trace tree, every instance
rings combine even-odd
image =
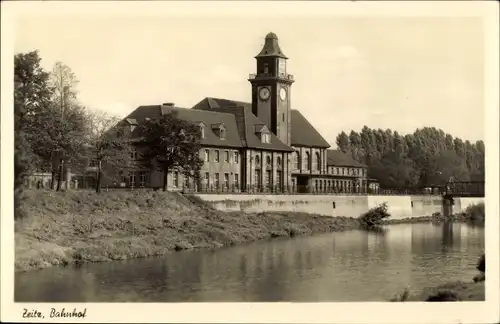
[[[367,164],[369,176],[378,179],[382,188],[423,187],[434,185],[443,185],[452,178],[458,181],[484,181],[484,144],[481,140],[473,143],[456,138],[440,129],[433,127],[426,127],[414,130],[413,134],[400,135],[397,131],[374,129],[364,126],[359,133],[353,130],[347,138],[344,131],[337,136],[337,146],[342,138],[345,146],[349,147],[349,152],[355,160]]]
[[[343,131],[337,136],[336,141],[336,143],[339,150],[345,153],[349,152],[350,151],[349,136]]]
[[[58,150],[54,151],[57,155],[56,159],[58,163],[57,167],[53,165],[52,174],[53,181],[58,168],[57,191],[61,190],[65,160],[71,159],[73,154],[79,152],[77,142],[83,134],[80,131],[78,124],[83,121],[81,117],[83,110],[72,100],[76,98],[76,87],[78,83],[75,75],[72,71],[70,67],[61,62],[56,62],[51,75],[51,81],[54,89],[53,100],[55,110],[60,109],[58,115],[59,123]],[[79,120],[71,120],[71,117],[78,119]],[[65,133],[67,131],[73,132],[71,134]],[[79,136],[75,133],[81,133]]]
[[[96,174],[96,185],[95,189],[97,193],[101,192],[102,177],[104,173],[104,166],[112,168],[122,167],[130,165],[130,158],[131,148],[128,136],[124,136],[120,130],[119,117],[111,116],[103,112],[95,111],[88,111],[88,131],[87,136],[88,160],[95,162]]]
[[[142,149],[142,157],[149,167],[163,172],[163,191],[167,191],[167,185],[168,173],[173,170],[178,170],[187,175],[188,174],[198,178],[199,171],[204,162],[199,158],[201,133],[197,125],[192,123],[178,118],[174,112],[163,116],[159,119],[154,119],[146,120],[139,127],[139,131],[141,138],[138,143]]]
[[[19,53],[14,56],[14,188],[15,218],[20,217],[19,209],[22,192],[23,181],[26,176],[43,164],[43,161],[37,153],[41,149],[36,144],[35,140],[41,138],[44,130],[36,121],[39,117],[40,113],[49,106],[52,90],[49,84],[49,74],[40,66],[41,60],[38,51],[33,51],[28,53]]]

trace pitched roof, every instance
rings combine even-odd
[[[262,143],[261,139],[257,136],[255,126],[261,126],[266,125],[251,112],[251,107],[249,104],[237,105],[242,102],[227,100],[219,101],[219,99],[210,98],[206,98],[192,108],[195,110],[199,110],[216,112],[233,114],[236,118],[236,122],[241,140],[243,146],[249,148],[270,150],[292,152],[293,149],[279,140],[273,133],[270,133],[271,137],[271,143]],[[229,106],[219,105],[220,101]]]
[[[327,165],[330,166],[337,166],[358,167],[367,167],[366,165],[354,160],[353,158],[339,150],[336,150],[331,149],[327,150]]]
[[[177,112],[177,118],[196,123],[203,123],[208,126],[205,130],[205,138],[201,139],[201,144],[208,146],[238,147],[242,147],[241,139],[234,114],[224,113],[211,111],[182,108],[169,106],[155,105],[150,105],[146,106],[140,106],[124,119],[135,119],[139,125],[147,118],[154,119],[158,119],[162,116],[171,112]],[[221,125],[223,124],[226,130],[225,139],[221,139],[218,135],[213,132],[211,125]],[[133,130],[131,134],[135,134]]]
[[[291,137],[291,146],[300,146],[324,148],[329,148],[330,146],[328,143],[300,112],[297,110],[292,109],[291,112],[292,132]],[[243,106],[253,115],[251,111],[252,106],[251,103],[225,99],[207,97],[202,100],[193,107],[193,109],[206,110],[219,110],[219,108],[226,108],[238,106]]]
[[[323,148],[329,148],[330,146],[328,143],[301,113],[297,110],[291,109],[291,116],[292,128],[291,141],[292,145],[297,146],[303,146]]]

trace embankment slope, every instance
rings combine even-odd
[[[198,198],[185,196],[176,193],[149,191],[112,191],[99,194],[87,191],[77,191],[57,192],[45,190],[28,190],[24,194],[21,210],[26,217],[15,222],[15,270],[20,271],[81,262],[96,262],[162,255],[169,251],[196,248],[215,248],[283,236],[306,235],[359,228],[358,219],[342,217],[332,217],[290,212],[250,213],[217,211]]]

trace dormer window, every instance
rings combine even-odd
[[[205,124],[202,122],[201,121],[198,125],[200,132],[202,140],[203,139],[205,138]]]
[[[132,118],[127,118],[126,120],[127,122],[130,126],[130,131],[133,132],[137,126],[138,124],[137,120]]]
[[[212,124],[212,129],[214,132],[221,140],[225,140],[226,136],[226,129],[223,123],[218,123],[216,124]]]
[[[271,141],[271,135],[268,133],[262,133],[261,136],[261,142],[264,143],[270,143]]]
[[[271,135],[269,130],[266,125],[262,124],[259,124],[254,126],[254,131],[257,137],[259,137],[262,143],[271,143]]]

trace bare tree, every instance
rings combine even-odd
[[[75,107],[76,89],[78,82],[76,76],[70,67],[61,62],[56,62],[51,74],[51,82],[54,90],[53,95],[53,101],[55,105],[54,109],[60,109],[60,124],[63,125],[68,123],[68,111]],[[52,187],[54,186],[56,170],[57,168],[58,170],[57,192],[61,189],[61,185],[63,176],[65,161],[68,157],[69,152],[66,151],[63,146],[69,146],[67,145],[59,145],[59,149],[55,152],[55,157],[53,160],[57,161],[57,166],[54,164],[52,168]],[[64,127],[60,127],[59,142],[69,144],[68,135],[63,131]]]
[[[100,111],[89,111],[88,124],[89,129],[88,136],[89,159],[95,162],[96,176],[96,192],[100,193],[102,184],[102,178],[105,173],[105,167],[114,170],[118,168],[126,168],[130,163],[131,148],[129,144],[129,140],[125,133],[120,131],[119,118]]]

